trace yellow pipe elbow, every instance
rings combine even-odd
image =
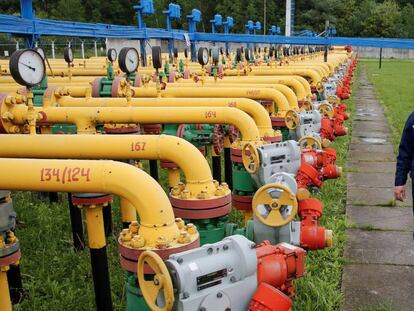
[[[155,247],[157,239],[161,236],[171,240],[178,238],[180,231],[175,221],[174,214],[168,198],[159,184],[144,172],[130,165],[118,162],[98,160],[98,161],[34,159],[2,159],[0,161],[0,169],[2,173],[0,177],[0,188],[21,191],[81,192],[104,193],[109,193],[117,195],[126,199],[135,207],[140,218],[140,225],[139,234],[145,239],[146,247]]]
[[[184,173],[189,190],[197,194],[202,190],[213,196],[217,188],[214,184],[210,168],[205,158],[195,146],[183,139],[178,137],[166,135],[67,135],[64,140],[58,135],[41,135],[0,135],[0,144],[9,147],[0,149],[0,157],[15,158],[30,158],[30,157],[47,159],[108,159],[119,160],[132,159],[165,160],[176,163]]]

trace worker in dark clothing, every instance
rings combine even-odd
[[[414,111],[409,117],[406,123],[403,131],[401,140],[399,148],[399,153],[397,159],[394,195],[396,200],[403,201],[406,199],[406,185],[408,173],[409,173],[412,180],[414,176]],[[414,195],[414,185],[413,187],[413,197]],[[414,206],[413,209],[414,212]]]

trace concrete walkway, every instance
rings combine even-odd
[[[345,298],[342,308],[344,311],[364,309],[363,307],[376,307],[381,305],[390,306],[393,311],[414,311],[414,244],[413,235],[414,223],[412,213],[411,191],[408,195],[410,199],[403,203],[395,206],[393,199],[393,189],[395,166],[395,156],[391,139],[391,133],[383,110],[375,96],[373,86],[368,82],[366,69],[362,67],[360,78],[357,82],[359,90],[356,97],[356,110],[353,122],[353,135],[348,155],[348,173],[347,206],[346,213],[351,229],[347,230],[348,239],[344,254],[348,264],[344,268],[342,287]]]

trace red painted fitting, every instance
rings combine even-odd
[[[324,166],[321,170],[322,175],[324,179],[335,179],[341,176],[342,174],[342,168],[336,165],[329,164],[329,165]]]
[[[299,190],[301,188],[307,189],[309,185],[310,186],[315,186],[319,188],[323,187],[322,176],[319,171],[312,166],[304,162],[303,162],[297,173],[296,178]]]
[[[261,283],[254,294],[248,308],[249,311],[291,311],[293,303],[289,297],[279,290],[265,283]]]
[[[336,136],[343,136],[347,135],[348,131],[348,128],[344,127],[343,124],[340,124],[335,122],[334,125],[334,132]]]
[[[269,241],[265,241],[257,246],[256,251],[257,260],[258,264],[257,269],[258,284],[265,283],[274,287],[282,291],[290,297],[293,297],[294,291],[293,280],[300,278],[304,275],[305,267],[305,250],[301,248],[290,245],[286,243],[281,243],[277,245],[271,245]]]
[[[334,141],[336,138],[334,134],[334,128],[332,123],[333,123],[329,118],[323,117],[321,122],[321,126],[320,133],[322,139],[327,139],[331,141]]]
[[[323,211],[323,204],[318,200],[314,198],[310,198],[308,199],[300,200],[298,203],[298,214],[301,219],[300,246],[310,250],[314,250],[323,249],[326,247],[332,247],[332,231],[319,226],[319,220],[322,215]]]

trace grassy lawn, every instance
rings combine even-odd
[[[95,310],[93,286],[89,258],[89,250],[75,253],[72,248],[69,212],[65,194],[61,194],[61,203],[55,204],[50,204],[44,199],[40,199],[37,194],[28,192],[18,192],[13,194],[14,205],[19,219],[17,235],[20,239],[23,257],[21,261],[21,270],[23,274],[23,281],[26,292],[26,297],[22,303],[15,306],[15,310],[23,311],[30,310]],[[341,279],[344,262],[342,255],[345,242],[345,228],[346,176],[339,179],[327,181],[323,189],[314,195],[323,202],[325,207],[322,225],[334,231],[334,247],[328,250],[309,252],[307,258],[307,275],[297,282],[297,295],[294,302],[295,310],[306,311],[310,310],[327,311],[339,310],[343,298],[341,291]],[[108,252],[114,310],[126,310],[126,301],[124,283],[124,274],[119,264],[116,242],[116,234],[109,239]],[[345,167],[347,151],[351,135],[337,139],[332,145],[338,152],[337,164]],[[114,232],[118,233],[121,229],[119,210],[119,203],[116,199],[113,205]],[[353,99],[347,101],[351,117],[354,110]],[[161,181],[167,180],[165,171],[161,170]],[[236,213],[233,218],[238,218]],[[351,131],[351,125],[347,124]]]
[[[297,288],[297,296],[294,303],[295,310],[306,311],[328,311],[339,310],[343,299],[341,288],[342,271],[345,263],[343,256],[343,252],[346,239],[345,233],[346,225],[345,217],[346,197],[346,176],[335,180],[328,180],[319,193],[314,196],[324,203],[324,213],[321,220],[321,224],[334,232],[334,247],[320,251],[312,251],[307,253],[307,271],[305,276],[296,282]],[[349,135],[343,137],[339,137],[330,147],[334,148],[337,152],[337,165],[344,167],[346,175],[346,164],[348,148],[352,133],[352,124],[348,121]],[[354,99],[356,95],[358,68],[354,75],[353,93],[350,99],[346,101],[351,119],[354,113]]]
[[[408,117],[414,110],[414,92],[413,88],[414,82],[414,61],[406,60],[385,60],[382,64],[382,69],[378,69],[378,61],[366,61],[360,62],[367,67],[369,80],[374,84],[376,92],[381,103],[385,109],[385,113],[390,125],[393,134],[394,144],[397,148],[404,125]]]

